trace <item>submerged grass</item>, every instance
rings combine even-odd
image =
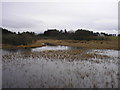
[[[76,61],[80,60],[84,60],[95,59],[109,59],[110,57],[106,55],[102,55],[93,53],[87,53],[86,54],[87,50],[54,50],[56,51],[52,50],[47,50],[49,51],[34,52],[21,52],[21,54],[15,55],[17,54],[13,54],[3,55],[3,58],[12,59],[13,58],[17,58],[15,57],[20,58],[24,58],[22,59],[27,58],[31,58],[29,57],[36,58],[44,58],[50,60],[66,60],[71,61],[78,60]]]

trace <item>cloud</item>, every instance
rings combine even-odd
[[[78,0],[81,2],[77,2],[72,0],[69,2],[66,0],[66,2],[25,2],[4,2],[2,6],[3,7],[2,12],[2,16],[3,26],[11,28],[19,29],[24,28],[24,29],[27,28],[36,32],[40,31],[41,32],[45,31],[48,28],[52,28],[65,29],[65,28],[70,30],[71,29],[83,28],[95,30],[102,30],[107,31],[109,30],[114,31],[112,30],[117,30],[117,18],[118,20],[117,13],[117,5],[116,0],[109,0],[111,2],[108,2],[108,0],[92,0],[88,1],[89,0]]]
[[[97,3],[102,2],[118,2],[120,0],[1,0],[4,2],[86,2],[86,3],[90,2],[88,3],[93,2],[99,2]]]
[[[19,20],[17,19],[17,20],[7,20],[7,19],[5,19],[2,21],[2,25],[3,27],[18,28],[19,29],[19,28],[28,28],[28,27],[30,28],[35,26],[35,24],[30,21],[27,21],[22,19],[22,20]],[[17,20],[18,20],[18,21]]]
[[[102,20],[98,20],[94,22],[95,26],[95,29],[102,30],[117,30],[118,22],[118,20],[114,19],[100,19]]]

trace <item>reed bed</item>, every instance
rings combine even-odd
[[[73,61],[77,60],[77,61],[81,60],[85,60],[100,59],[107,59],[112,58],[110,56],[97,54],[93,53],[87,53],[87,50],[46,50],[48,51],[34,52],[21,52],[21,54],[16,55],[16,53],[8,54],[1,56],[4,58],[10,59],[18,57],[16,58],[24,58],[22,59],[26,58],[30,58],[30,57],[34,59],[35,58],[44,58],[50,60],[60,60]]]
[[[94,53],[88,53],[91,51],[85,50],[47,50],[49,51],[33,52],[28,51],[24,52],[18,52],[6,53],[2,55],[3,59],[3,82],[3,88],[16,88],[20,87],[25,88],[63,88],[110,88],[117,88],[118,86],[118,79],[119,75],[118,70],[117,58],[105,55],[101,55],[93,52]]]
[[[39,40],[34,44],[47,43],[45,42],[54,44],[59,45],[69,46],[78,47],[90,49],[110,49],[119,50],[120,49],[118,45],[118,40],[93,40],[89,41],[83,40],[58,40],[46,39],[48,40],[44,39],[46,40],[42,39],[44,40]]]

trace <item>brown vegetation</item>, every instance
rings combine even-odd
[[[102,41],[94,40],[89,41],[81,40],[54,40],[50,39],[52,40],[46,39],[48,40],[39,40],[35,43],[37,44],[44,43],[48,42],[47,43],[57,44],[55,45],[60,45],[71,46],[84,48],[91,49],[112,49],[119,50],[118,44],[118,40],[100,40]]]
[[[69,61],[80,60],[92,60],[92,57],[94,59],[98,59],[96,60],[101,59],[109,59],[110,57],[106,55],[102,55],[93,53],[87,53],[86,54],[87,50],[58,50],[52,51],[54,50],[47,50],[49,51],[34,52],[22,52],[20,56],[19,55],[17,56],[13,54],[4,55],[3,58],[9,58],[10,59],[14,57],[21,58],[30,58],[28,57],[37,58],[44,58],[50,60],[65,60]]]
[[[71,46],[75,47],[79,47],[89,49],[111,49],[120,50],[118,43],[119,45],[118,41],[119,43],[120,39],[117,38],[119,37],[109,37],[108,36],[109,40],[89,40],[91,41],[83,40],[64,40],[50,39],[41,39],[34,42],[31,43],[33,44],[23,45],[15,45],[17,46],[13,45],[4,44],[3,43],[2,48],[27,48],[40,47],[45,46],[41,43],[49,43],[57,45]]]
[[[26,48],[30,48],[41,47],[45,45],[40,45],[42,44],[38,45],[34,44],[28,45],[19,45],[17,46],[13,45],[3,44],[1,48],[6,49],[13,49]]]
[[[43,40],[38,40],[38,41],[33,43],[29,45],[20,45],[16,46],[3,44],[2,47],[3,48],[14,48],[12,49],[17,48],[27,48],[40,47],[45,46],[41,44],[43,43],[51,43],[57,45],[71,46],[84,48],[89,49],[112,49],[119,50],[120,48],[118,46],[118,40],[100,40],[102,41],[94,40],[89,41],[81,40],[60,40],[46,39],[41,39]]]

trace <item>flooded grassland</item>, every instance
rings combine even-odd
[[[44,46],[46,47],[42,47],[30,49],[25,49],[10,51],[12,50],[2,50],[2,55],[3,77],[2,84],[3,88],[42,88],[40,87],[47,88],[117,88],[118,86],[118,75],[119,77],[118,68],[118,50],[109,50],[105,49],[101,50],[97,49],[87,49],[73,48],[65,46]]]

